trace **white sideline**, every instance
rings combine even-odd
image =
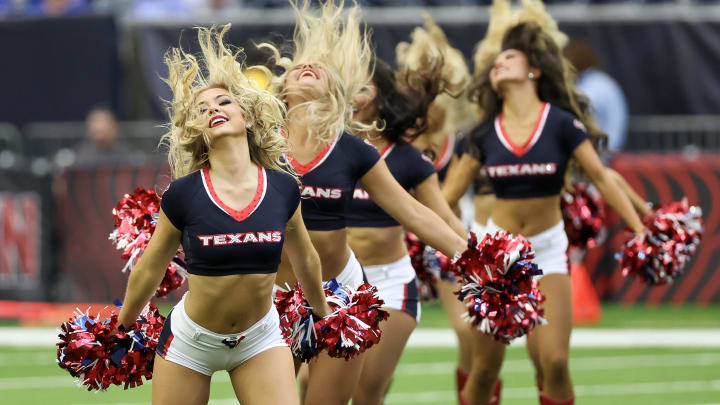
[[[720,353],[684,353],[680,354],[660,354],[615,356],[581,357],[570,356],[570,367],[572,371],[632,369],[644,369],[660,367],[664,368],[683,367],[698,367],[716,365],[720,364]],[[457,366],[456,362],[420,362],[416,363],[402,363],[397,366],[394,376],[413,376],[446,375],[454,373]],[[520,360],[504,360],[501,372],[506,375],[513,374],[531,373],[533,369],[531,363],[525,359]]]
[[[720,329],[598,329],[578,328],[573,330],[570,346],[576,348],[589,347],[599,348],[658,347],[698,348],[696,347],[715,348],[720,347]],[[0,346],[25,347],[54,346],[57,341],[58,330],[53,328],[39,328],[1,327],[0,332]],[[422,328],[414,331],[409,340],[408,347],[413,348],[449,348],[457,346],[456,336],[451,329],[430,329]],[[512,346],[524,345],[524,338],[513,341]]]
[[[720,347],[720,329],[599,329],[577,328],[572,331],[571,342],[571,347],[576,348],[590,347],[597,348],[661,347],[672,348],[670,347],[687,348],[696,347],[715,348]],[[422,347],[432,348],[457,347],[457,341],[454,332],[450,329],[417,329],[411,336],[407,346],[415,348]],[[514,340],[511,346],[524,345],[525,339],[521,338]]]

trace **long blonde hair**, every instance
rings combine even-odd
[[[396,56],[399,66],[414,69],[421,69],[428,64],[427,60],[439,57],[442,61],[441,79],[444,83],[445,91],[439,94],[435,100],[435,104],[442,108],[442,125],[438,128],[432,128],[426,135],[431,145],[435,148],[439,148],[450,133],[460,130],[470,130],[478,121],[478,116],[476,108],[468,99],[466,92],[471,79],[470,72],[463,54],[451,45],[444,31],[434,21],[429,14],[423,13],[425,23],[423,27],[416,27],[411,34],[411,42],[400,42],[396,47]],[[436,108],[431,107],[435,113],[440,113]]]
[[[212,140],[209,135],[206,121],[195,104],[198,93],[211,88],[221,88],[227,90],[233,99],[243,110],[248,127],[247,134],[250,156],[254,163],[269,169],[293,172],[284,163],[283,154],[289,150],[288,144],[277,130],[284,123],[285,105],[269,92],[261,89],[250,79],[243,74],[245,56],[241,48],[231,48],[222,41],[230,27],[228,23],[219,30],[214,26],[210,28],[196,27],[201,53],[198,58],[179,48],[172,48],[165,54],[164,59],[169,71],[168,77],[163,79],[171,88],[173,95],[167,109],[170,121],[167,125],[168,129],[160,143],[168,148],[168,158],[173,179],[179,178],[209,165],[208,153],[212,146]],[[266,67],[254,67],[268,72]]]
[[[304,108],[304,118],[308,124],[308,136],[329,143],[340,129],[355,133],[371,129],[375,126],[353,121],[353,99],[370,80],[372,73],[371,65],[372,53],[367,29],[361,25],[360,9],[355,1],[345,17],[343,16],[344,0],[337,3],[333,0],[322,1],[320,7],[320,14],[316,16],[311,13],[309,0],[289,0],[291,6],[296,15],[296,23],[293,37],[294,49],[291,56],[283,56],[275,45],[268,43],[259,44],[258,48],[270,50],[275,64],[283,69],[282,74],[273,78],[272,85],[277,95],[283,99],[290,94],[285,85],[288,72],[301,63],[313,62],[322,66],[329,76],[329,89],[327,94],[316,95],[292,94],[301,96],[306,100],[290,109]]]

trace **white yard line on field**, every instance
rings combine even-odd
[[[720,347],[720,329],[588,329],[578,328],[573,330],[571,341],[571,347],[682,347],[686,348],[695,347]],[[416,329],[408,341],[408,347],[457,347],[457,339],[452,329]],[[512,346],[524,345],[524,338],[513,341]]]
[[[588,329],[578,328],[573,331],[571,342],[571,347],[686,347],[720,347],[720,329]],[[3,327],[0,331],[0,346],[27,347],[35,347],[39,346],[52,347],[58,341],[57,337],[58,331],[52,328],[37,328]],[[454,332],[450,329],[417,329],[411,336],[408,343],[408,347],[457,347],[457,342]],[[513,342],[512,346],[525,344],[522,338]]]
[[[570,367],[572,371],[591,370],[636,369],[659,367],[667,368],[674,367],[715,365],[720,363],[720,353],[686,353],[682,354],[634,355],[623,356],[570,357]],[[429,362],[427,363],[409,363],[399,364],[395,372],[394,376],[415,376],[452,374],[457,366],[457,362]],[[531,363],[527,360],[504,360],[502,373],[523,373],[532,371]]]

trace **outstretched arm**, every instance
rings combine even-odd
[[[573,156],[579,161],[587,175],[605,199],[620,215],[635,233],[642,233],[644,228],[642,222],[626,194],[621,189],[617,182],[609,172],[603,165],[589,140],[585,140],[573,151]]]
[[[157,289],[165,274],[168,265],[176,253],[181,240],[182,233],[169,221],[161,209],[159,218],[154,232],[144,252],[130,274],[125,296],[118,320],[120,325],[128,326],[135,322],[140,313]]]
[[[651,210],[648,204],[629,184],[618,172],[611,168],[607,167],[605,169],[618,185],[622,191],[626,194],[632,204],[634,208],[639,214],[643,216],[649,214]]]
[[[468,234],[461,222],[450,207],[443,197],[439,184],[437,174],[433,174],[415,187],[415,195],[418,201],[433,211],[461,237],[466,238]]]
[[[469,154],[465,152],[455,166],[451,167],[444,182],[442,189],[444,197],[450,206],[456,205],[460,199],[468,189],[472,183],[481,167],[481,163]]]
[[[434,212],[417,201],[400,186],[387,168],[384,160],[379,160],[361,179],[361,184],[376,203],[411,232],[415,233],[421,239],[447,256],[452,258],[456,253],[465,251],[467,247],[467,240],[457,234]]]
[[[322,317],[327,315],[332,312],[325,299],[325,295],[321,284],[322,282],[321,263],[318,255],[312,243],[303,221],[301,213],[300,204],[286,226],[285,237],[285,251],[290,262],[296,277],[303,289],[305,295],[315,314]]]

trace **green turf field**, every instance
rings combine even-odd
[[[584,348],[571,351],[571,368],[579,405],[610,404],[634,404],[720,405],[720,349],[689,348],[685,349],[642,348],[628,349],[588,349]],[[87,392],[73,385],[72,378],[55,364],[55,352],[51,347],[31,348],[11,348],[0,343],[0,405],[128,404],[148,404],[150,396],[150,385],[125,391],[118,387],[112,387],[106,393]],[[454,404],[454,371],[457,352],[453,349],[408,348],[405,352],[385,404]],[[605,318],[598,327],[613,328],[627,327],[694,328],[720,328],[720,307],[656,308],[605,306]],[[537,404],[532,370],[524,350],[520,348],[510,348],[503,369],[504,386],[503,405]],[[233,392],[226,374],[215,373],[210,405],[235,404]],[[438,306],[425,306],[422,328],[442,328],[448,325]]]
[[[579,405],[610,404],[676,404],[681,405],[718,403],[720,399],[720,350],[678,349],[647,349],[580,349],[572,351],[571,366]],[[54,364],[54,350],[45,348],[37,350],[0,348],[0,401],[3,405],[60,404],[149,404],[150,385],[125,391],[118,387],[111,387],[107,392],[87,392],[73,385],[71,377]],[[399,366],[386,404],[420,404],[437,405],[454,403],[454,359],[457,353],[451,349],[407,349]],[[504,398],[502,403],[507,405],[537,403],[531,368],[522,349],[510,349],[503,369],[504,387]],[[210,403],[215,405],[236,403],[226,374],[215,373]]]

